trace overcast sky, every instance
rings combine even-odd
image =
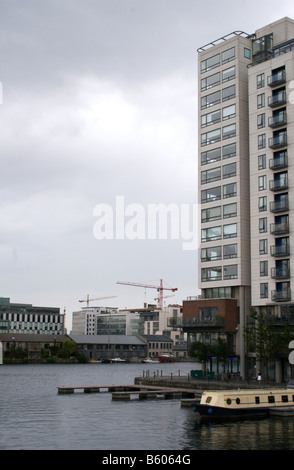
[[[249,33],[284,16],[294,17],[293,1],[253,0],[242,1],[153,0],[0,0],[1,48],[0,80],[3,88],[3,102],[0,106],[0,152],[1,158],[0,215],[1,219],[0,244],[1,296],[10,297],[11,301],[58,307],[67,311],[67,326],[71,325],[71,312],[81,308],[80,299],[113,296],[118,297],[90,304],[132,308],[143,306],[144,302],[154,302],[157,290],[117,285],[117,281],[130,281],[158,285],[162,278],[165,286],[178,287],[176,296],[165,299],[166,303],[180,303],[189,296],[197,294],[197,250],[183,250],[183,240],[138,239],[96,240],[93,231],[95,222],[94,207],[107,203],[116,213],[116,196],[123,197],[126,206],[136,204],[145,209],[150,203],[191,207],[197,203],[197,48],[235,30],[241,30]]]

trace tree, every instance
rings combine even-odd
[[[189,350],[189,356],[196,358],[200,362],[202,363],[203,370],[207,369],[206,368],[206,364],[210,357],[209,350],[208,346],[206,344],[199,341],[195,341],[197,342],[192,343]]]
[[[257,312],[252,308],[248,319],[247,326],[245,329],[245,339],[247,343],[247,347],[248,351],[255,352],[257,360],[265,367],[267,376],[269,376],[269,362],[278,359],[281,355],[281,353],[287,353],[289,343],[293,337],[293,327],[291,326],[285,321],[280,322],[280,326],[276,327],[276,321],[273,317],[262,312]]]

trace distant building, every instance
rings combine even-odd
[[[67,335],[38,334],[29,335],[27,334],[22,334],[0,333],[0,341],[3,346],[3,353],[7,353],[15,349],[20,348],[28,351],[28,359],[34,359],[36,360],[41,358],[41,353],[42,349],[49,351],[52,346],[61,345],[67,339]]]
[[[102,360],[111,359],[119,356],[120,358],[130,362],[140,362],[147,357],[147,346],[145,341],[137,336],[121,335],[80,335],[70,334],[69,338],[75,342],[80,352],[85,354],[86,357],[91,360]]]
[[[0,298],[0,333],[7,333],[55,335],[64,335],[64,314],[61,314],[59,308],[34,306],[30,304],[11,303],[9,298]]]
[[[140,338],[146,342],[147,346],[147,356],[150,357],[154,357],[159,356],[163,354],[172,354],[173,346],[173,341],[168,337],[164,335],[139,335],[139,339]]]

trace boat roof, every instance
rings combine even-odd
[[[279,388],[263,389],[258,388],[256,389],[246,389],[241,390],[236,389],[218,390],[209,390],[203,391],[203,395],[216,396],[223,396],[228,395],[232,396],[253,395],[259,394],[260,395],[276,394],[288,392],[294,394],[294,391],[290,389],[283,388]]]

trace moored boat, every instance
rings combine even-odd
[[[150,358],[142,360],[142,363],[154,364],[158,364],[160,362],[158,358],[157,360],[156,356],[155,358]]]
[[[270,410],[277,408],[294,408],[294,394],[293,390],[285,389],[254,389],[250,390],[230,390],[208,391],[203,391],[200,403],[194,403],[194,408],[195,412],[199,413],[200,419],[205,420],[232,419],[241,419],[265,417],[270,415]]]

